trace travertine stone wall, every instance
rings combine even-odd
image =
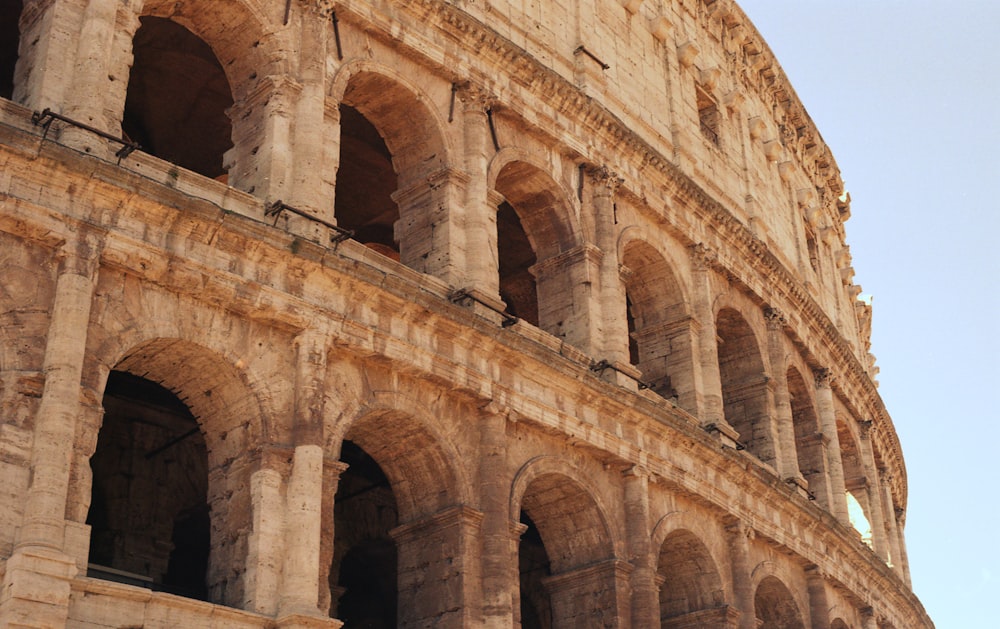
[[[933,627],[909,586],[905,547],[906,474],[898,439],[876,388],[868,306],[859,302],[843,225],[851,211],[836,164],[767,46],[732,0],[398,1],[231,0],[131,1],[28,0],[23,3],[12,99],[0,104],[0,625],[29,627],[138,626],[352,627],[375,621],[402,627]],[[123,157],[111,137],[147,125],[161,138],[185,117],[181,103],[195,103],[230,121],[232,148],[199,147],[223,175],[213,179],[168,161],[153,142]],[[130,74],[158,78],[135,49],[160,36],[155,49],[172,55],[171,97],[130,107]],[[202,97],[186,66],[211,53],[230,93]],[[205,535],[204,573],[170,595],[182,555]],[[132,378],[169,392],[122,403],[111,378]],[[855,497],[873,530],[868,543],[850,521],[847,493]],[[46,108],[92,129],[57,120],[44,129],[31,115]],[[137,36],[154,17],[175,25]],[[208,512],[208,523],[197,529],[188,514]]]

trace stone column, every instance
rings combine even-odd
[[[15,70],[13,100],[30,109],[40,111],[46,107],[61,108],[65,91],[73,72],[73,63],[85,4],[54,0],[25,0],[19,23],[20,33],[19,54]]]
[[[817,412],[827,448],[826,454],[827,466],[830,480],[831,500],[831,512],[843,525],[851,527],[847,508],[846,491],[841,450],[837,428],[831,384],[833,376],[828,369],[820,369],[815,372],[815,379],[817,395]]]
[[[787,356],[785,346],[784,328],[786,321],[781,312],[772,308],[766,308],[764,313],[767,324],[767,338],[768,354],[772,377],[776,432],[777,432],[776,451],[776,466],[780,477],[802,489],[806,489],[806,483],[799,469],[795,439],[794,425],[787,379]]]
[[[809,601],[811,624],[812,629],[830,629],[829,606],[824,577],[817,566],[811,565],[806,567],[806,578]]]
[[[738,629],[757,629],[757,623],[755,610],[749,554],[749,537],[751,532],[743,522],[734,518],[726,527],[728,537],[730,561],[734,596],[733,607],[741,613]]]
[[[390,536],[396,541],[398,550],[398,601],[400,629],[422,628],[432,626],[444,629],[477,626],[481,616],[477,613],[482,596],[480,574],[481,526],[484,515],[480,512],[461,505],[447,509],[423,519],[403,524],[390,531]]]
[[[495,100],[492,94],[472,84],[464,84],[457,93],[462,105],[462,114],[464,149],[464,165],[468,180],[465,188],[464,211],[464,231],[465,235],[464,268],[459,269],[461,287],[479,292],[478,297],[495,301],[500,305],[497,218],[497,208],[501,200],[491,196],[488,179],[489,162],[495,151],[491,142],[487,112]]]
[[[624,180],[606,166],[588,171],[588,180],[591,185],[591,198],[596,244],[603,254],[600,266],[600,305],[602,317],[602,333],[603,341],[599,357],[619,366],[627,367],[629,363],[629,347],[625,285],[621,280],[617,244],[617,228],[615,224],[615,193]]]
[[[904,533],[905,527],[905,512],[901,509],[898,514],[897,525],[899,552],[901,575],[905,584],[912,588],[911,576],[910,573]]]
[[[631,467],[625,474],[625,517],[628,551],[628,559],[633,568],[630,576],[632,588],[631,612],[632,627],[654,627],[659,625],[659,604],[655,557],[651,541],[649,503],[649,473],[640,467]]]
[[[891,478],[886,468],[881,468],[878,473],[882,483],[880,489],[885,527],[885,532],[888,544],[890,565],[902,576],[900,538],[898,531],[895,508],[889,482]]]
[[[324,186],[324,172],[327,167],[324,153],[325,127],[327,123],[326,98],[326,71],[327,47],[330,30],[329,19],[333,8],[326,3],[298,2],[302,7],[300,14],[300,47],[298,53],[298,78],[302,88],[295,103],[294,130],[292,138],[292,158],[291,185],[285,202],[327,222],[334,222],[333,188]]]
[[[711,281],[711,267],[716,255],[701,243],[690,248],[692,263],[692,289],[693,312],[697,331],[698,363],[702,386],[702,390],[698,407],[698,416],[703,426],[713,426],[717,428],[721,437],[730,441],[734,446],[737,433],[725,420],[720,369],[718,357],[717,332],[713,306],[714,298]]]
[[[340,477],[348,468],[347,463],[327,457],[324,461],[321,515],[321,532],[319,562],[320,573],[318,586],[319,590],[318,598],[320,612],[328,611],[332,616],[337,610],[336,604],[343,592],[343,587],[339,594],[332,592],[329,584],[335,548],[335,520],[334,516],[335,499],[339,484]]]
[[[11,557],[7,560],[0,600],[0,625],[7,626],[29,621],[34,625],[63,626],[68,613],[70,581],[77,572],[75,561],[65,553],[66,509],[76,425],[81,412],[81,377],[85,359],[87,333],[98,266],[99,244],[92,234],[81,234],[78,240],[67,245],[62,251],[48,331],[43,366],[45,382],[34,423],[34,436],[31,454],[31,480],[27,491],[21,525]]]
[[[512,528],[508,511],[511,480],[506,468],[506,416],[488,411],[480,420],[480,461],[479,468],[481,499],[483,513],[482,536],[482,563],[483,627],[487,629],[509,629],[513,623],[513,588],[518,588],[517,571],[517,539],[511,540]]]
[[[584,245],[535,264],[530,270],[536,278],[539,310],[539,328],[563,340],[568,344],[592,356],[598,355],[602,346],[600,312],[600,295],[596,289],[600,284],[600,270],[603,253],[592,245]]]
[[[296,364],[294,433],[295,445],[285,499],[285,543],[281,595],[279,603],[279,616],[307,615],[314,616],[319,613],[319,564],[324,460],[323,451],[323,419],[327,345],[325,336],[313,330],[306,330],[296,340]]]
[[[869,607],[862,610],[860,614],[861,618],[861,629],[878,629],[878,625],[877,618],[872,607]]]
[[[63,95],[62,113],[73,119],[119,137],[132,57],[132,38],[139,25],[138,17],[128,4],[112,0],[94,0],[87,3],[81,21],[69,88]],[[89,132],[63,125],[60,137],[62,141],[83,151],[105,157],[112,155],[119,147]],[[59,105],[48,105],[57,110]]]
[[[866,478],[866,489],[870,511],[869,516],[872,530],[874,551],[885,561],[889,561],[889,550],[883,511],[881,485],[875,461],[870,432],[872,427],[872,421],[859,421],[859,448],[863,467]]]
[[[243,608],[249,611],[269,616],[277,616],[280,595],[284,544],[285,518],[284,492],[289,460],[292,454],[289,448],[277,448],[267,447],[261,451],[256,469],[250,476],[251,530],[248,537]]]

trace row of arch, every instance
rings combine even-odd
[[[247,562],[255,558],[254,522],[261,521],[268,502],[253,492],[254,476],[273,467],[284,477],[291,474],[280,462],[248,461],[278,427],[266,425],[255,377],[227,363],[217,352],[189,341],[159,338],[129,349],[107,372],[99,431],[89,464],[93,472],[89,511],[91,575],[256,611],[266,604],[252,593]],[[327,441],[339,451],[335,495],[326,505],[324,533],[334,536],[321,542],[324,580],[317,598],[322,607],[349,627],[419,626],[463,601],[454,596],[455,587],[440,587],[440,579],[463,577],[436,573],[438,566],[426,557],[461,565],[458,537],[448,532],[449,524],[462,528],[477,519],[451,515],[460,505],[481,502],[458,453],[460,448],[414,399],[383,391],[354,406],[354,419],[339,421]],[[623,528],[612,515],[614,509],[583,463],[574,463],[558,454],[544,454],[525,461],[510,479],[506,513],[485,514],[518,523],[511,531],[517,559],[507,573],[520,627],[611,626],[628,612],[630,590]],[[680,512],[662,517],[652,531],[661,627],[728,627],[733,619],[733,578],[724,571],[730,559],[702,539],[704,523]],[[809,601],[786,585],[790,575],[766,562],[753,572],[754,610],[761,628],[790,629],[808,626]],[[250,528],[249,539],[234,540],[234,532]]]
[[[698,416],[697,345],[712,342],[696,332],[691,281],[676,270],[690,267],[690,260],[676,258],[643,237],[622,233],[615,247],[623,269],[624,317],[612,323],[621,329],[622,347],[612,347],[593,338],[584,319],[598,316],[593,310],[581,313],[579,286],[587,261],[579,256],[569,263],[560,260],[586,244],[586,227],[576,218],[574,194],[527,151],[505,148],[490,161],[487,177],[495,213],[495,240],[485,253],[492,277],[479,276],[512,315],[579,346],[596,356],[618,353],[635,367],[653,390]],[[332,219],[374,250],[425,272],[444,272],[435,265],[434,208],[453,199],[419,190],[426,180],[456,165],[454,142],[442,128],[443,121],[428,104],[433,99],[389,69],[365,61],[339,76],[330,90],[338,97],[339,149]],[[236,59],[236,45],[247,45],[264,65],[267,29],[260,25],[239,34],[201,23],[194,3],[176,10],[147,1],[131,44],[134,56],[121,121],[123,134],[141,143],[148,152],[209,177],[237,179],[248,176],[226,169],[227,156],[241,152],[238,143],[258,143],[261,138],[243,137],[230,120],[251,107],[243,103],[256,73],[253,59]],[[713,308],[724,419],[734,428],[743,444],[764,463],[780,469],[770,381],[785,378],[794,426],[794,453],[784,453],[811,491],[828,509],[836,498],[830,494],[829,459],[838,455],[824,451],[814,398],[801,362],[778,374],[764,357],[761,340],[744,314],[747,303]],[[853,437],[841,443],[843,464],[853,466],[849,478],[864,478]],[[21,14],[21,1],[0,2],[5,16]],[[225,49],[222,59],[196,31]],[[0,56],[10,69],[17,52],[8,50]],[[17,92],[13,70],[3,94]],[[852,430],[841,422],[845,438]],[[244,26],[256,18],[246,15]]]

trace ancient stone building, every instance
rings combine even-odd
[[[875,386],[867,306],[859,300],[843,226],[850,210],[836,164],[766,44],[733,0],[0,0],[0,625],[22,627],[525,627],[918,629],[933,626],[910,589],[904,535],[907,484],[900,444]]]

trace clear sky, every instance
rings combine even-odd
[[[1000,435],[994,395],[1000,388],[1000,190],[1000,0],[737,0],[770,46],[837,161],[853,200],[847,233],[856,271],[855,281],[874,299],[873,348],[880,369],[880,391],[899,433],[908,470],[909,494],[906,535],[914,589],[939,629],[1000,628]]]

